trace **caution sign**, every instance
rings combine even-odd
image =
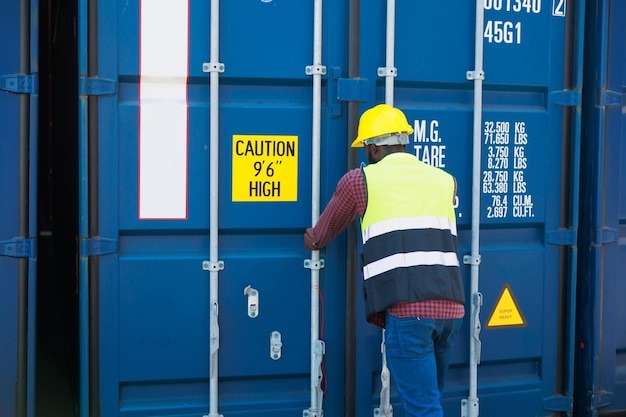
[[[509,284],[505,284],[503,289],[493,310],[490,315],[486,328],[505,327],[526,327],[527,323],[510,288]]]
[[[232,202],[258,202],[297,201],[298,167],[298,136],[244,135],[233,135],[232,150]]]

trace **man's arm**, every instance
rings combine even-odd
[[[348,226],[357,216],[364,213],[366,202],[366,193],[363,175],[361,169],[355,169],[346,173],[338,182],[336,191],[313,228],[307,228],[304,234],[304,245],[311,250],[318,250],[323,248]]]

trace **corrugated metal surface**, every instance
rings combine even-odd
[[[544,406],[544,399],[570,395],[564,375],[569,355],[565,342],[571,317],[563,316],[571,306],[565,296],[571,276],[559,246],[548,241],[550,234],[568,225],[570,183],[577,173],[570,168],[569,151],[576,141],[574,132],[568,129],[570,110],[560,104],[562,91],[571,87],[574,64],[570,55],[574,46],[566,34],[568,26],[575,26],[574,9],[565,11],[565,3],[533,1],[527,2],[485,1],[484,52],[484,83],[482,127],[480,266],[479,290],[482,294],[482,352],[478,375],[478,392],[481,416],[499,415],[504,408],[508,415],[541,415],[550,413]],[[474,4],[468,2],[426,2],[396,1],[396,64],[397,70],[395,104],[406,111],[409,121],[414,121],[417,133],[408,148],[421,159],[444,168],[457,177],[459,204],[457,210],[461,256],[470,254],[470,223],[471,217],[473,84],[466,79],[466,72],[474,69]],[[378,68],[385,66],[384,24],[385,2],[362,1],[362,23],[361,76],[374,79]],[[379,334],[363,324],[360,329],[359,368],[360,395],[357,402],[357,415],[367,415],[378,404],[379,380]],[[468,303],[465,325],[455,349],[444,400],[446,414],[459,415],[461,399],[467,398],[469,317],[470,307]],[[383,100],[383,82],[379,80],[375,99],[368,106]],[[463,269],[467,290],[469,285],[470,268],[466,265]],[[512,299],[503,292],[507,287]]]
[[[7,415],[34,416],[36,284],[37,157],[38,153],[37,136],[37,33],[36,15],[30,2],[26,0],[0,6],[0,14],[4,20],[0,32],[0,111],[0,306],[0,370],[0,412]]]
[[[584,101],[585,116],[584,132],[587,139],[584,143],[583,178],[581,185],[581,208],[581,232],[579,243],[581,248],[586,248],[580,261],[579,309],[577,323],[577,378],[576,401],[579,415],[591,416],[614,410],[626,410],[626,308],[623,301],[626,294],[626,120],[624,109],[626,88],[626,24],[623,18],[626,8],[623,2],[606,0],[590,2],[587,9],[588,17],[585,78],[586,86]]]
[[[209,78],[202,65],[209,61],[209,9],[206,1],[177,1],[164,13],[165,2],[128,2],[101,2],[99,9],[99,76],[117,81],[117,94],[99,99],[100,236],[117,241],[118,252],[100,257],[100,377],[102,416],[201,415],[209,410],[209,274],[202,265],[209,257]],[[227,69],[220,78],[219,187],[219,258],[225,265],[219,276],[219,338],[220,413],[244,415],[272,412],[276,416],[299,414],[309,406],[309,373],[310,271],[302,266],[309,255],[302,244],[302,232],[311,222],[311,183],[312,79],[305,72],[313,57],[313,6],[290,2],[222,2],[220,59]],[[338,415],[343,405],[342,391],[344,251],[338,243],[328,253],[327,278],[322,286],[325,304],[325,338],[329,346],[325,364],[329,395],[327,405],[329,414]],[[346,152],[345,120],[324,118],[322,195],[327,201],[342,170]],[[337,3],[328,5],[325,23],[343,38],[344,9]],[[324,55],[339,67],[346,66],[342,42],[330,42],[328,31]],[[248,317],[247,285],[259,292],[258,316]],[[269,349],[273,331],[282,334],[281,356],[275,360]],[[280,184],[280,190],[255,182],[258,174]],[[151,188],[162,173],[167,172],[163,187]],[[153,37],[159,38],[159,48],[150,42]],[[267,141],[278,144],[267,149]],[[175,38],[173,46],[163,43]]]
[[[201,68],[209,56],[209,15],[206,3],[181,1],[167,14],[150,2],[99,4],[99,76],[118,82],[117,94],[99,99],[99,234],[117,243],[118,252],[100,257],[100,389],[103,415],[183,415],[203,412],[208,408],[209,314],[208,274],[201,267],[209,255],[209,115],[207,75]],[[313,7],[279,2],[227,3],[221,5],[220,60],[226,70],[220,77],[219,258],[226,265],[220,274],[219,335],[220,412],[246,414],[272,410],[275,415],[299,413],[309,405],[309,283],[300,236],[311,217],[311,79],[303,70],[312,63]],[[572,175],[567,157],[573,138],[564,128],[564,75],[571,71],[566,34],[567,20],[574,26],[573,13],[539,1],[519,2],[486,2],[484,124],[481,185],[483,321],[495,310],[510,308],[510,298],[501,298],[505,287],[516,301],[513,321],[493,322],[484,333],[479,386],[483,413],[490,414],[503,407],[543,414],[543,399],[564,393],[562,375],[568,353],[562,350],[569,318],[560,315],[570,307],[565,293],[569,278],[557,245],[548,243],[548,235],[567,225],[568,189]],[[474,7],[470,4],[399,3],[396,40],[396,103],[418,127],[410,151],[458,177],[462,252],[470,250],[472,86],[465,73],[473,68]],[[345,167],[347,119],[334,95],[334,79],[346,77],[347,11],[336,3],[326,5],[323,26],[324,64],[327,68],[322,129],[322,205],[327,201]],[[326,250],[327,267],[323,270],[325,367],[328,395],[324,406],[327,415],[339,415],[343,408],[343,315],[345,256],[343,239]],[[384,99],[376,68],[384,65],[384,12],[382,2],[361,2],[361,76],[377,87],[366,92],[367,107]],[[358,415],[371,412],[376,405],[380,334],[360,319],[357,329],[358,363],[356,399]],[[467,325],[455,349],[446,407],[456,413],[467,386],[468,340]],[[249,285],[260,293],[258,317],[249,318],[245,289]],[[280,359],[270,357],[270,342],[274,330],[283,335]],[[256,176],[265,174],[271,181],[257,182]],[[273,147],[285,142],[287,153]],[[291,160],[289,149],[298,151]]]
[[[0,90],[0,214],[0,241],[9,240],[19,236],[18,224],[19,196],[19,96]],[[18,279],[18,259],[0,255],[0,370],[0,414],[12,416],[15,412],[17,367]],[[0,13],[3,23],[0,27],[0,75],[18,74],[20,70],[20,50],[19,46],[20,26],[20,15],[19,2],[3,2],[0,6]],[[6,248],[3,243],[0,248]]]
[[[213,63],[219,74],[219,259],[225,267],[219,273],[219,412],[225,415],[301,415],[310,405],[310,332],[311,272],[303,265],[311,255],[302,245],[302,231],[311,224],[313,177],[313,82],[305,68],[313,63],[314,5],[279,0],[221,2],[219,63],[210,62],[210,1],[182,0],[89,1],[91,17],[80,13],[78,28],[93,55],[80,57],[81,149],[81,282],[81,416],[180,416],[209,414],[211,333],[210,270],[210,135],[210,71]],[[626,409],[626,336],[623,310],[626,204],[624,93],[626,89],[624,5],[618,1],[568,2],[485,0],[483,112],[481,126],[480,227],[481,362],[477,372],[480,415],[530,416],[564,412],[585,415]],[[474,68],[475,4],[459,1],[444,3],[396,1],[395,104],[404,110],[417,131],[407,151],[454,174],[458,181],[461,256],[470,254],[473,86],[466,74]],[[386,99],[378,68],[385,66],[385,2],[360,1],[360,31],[349,25],[348,2],[324,2],[321,61],[326,68],[322,86],[321,203],[323,209],[345,169],[355,119],[349,119],[346,101],[360,101],[359,112]],[[345,277],[350,265],[347,244],[359,237],[344,234],[324,251],[320,286],[322,339],[326,344],[322,380],[325,416],[370,415],[379,404],[382,332],[365,324],[360,289],[346,291],[346,280],[360,281],[360,275]],[[35,251],[16,260],[12,247],[3,244],[0,259],[0,415],[33,414],[33,341],[18,360],[18,323],[22,322],[22,341],[33,335]],[[36,237],[36,94],[20,114],[20,95],[0,91],[0,241]],[[468,397],[470,282],[470,266],[464,266],[469,313],[455,349],[444,400],[445,414],[460,415],[461,401]],[[20,11],[17,4],[0,5],[0,75],[26,72],[20,62]],[[358,37],[359,80],[348,80],[348,66],[356,58],[351,29]],[[21,296],[31,316],[18,313],[18,280],[31,291]],[[583,111],[582,184],[578,186],[579,129]],[[585,95],[581,93],[582,35],[586,35]],[[20,160],[20,142],[30,134],[29,163]],[[394,415],[405,415],[393,390]],[[352,300],[356,300],[356,323],[349,322]],[[573,362],[574,348],[577,356],[575,392]],[[37,72],[35,55],[29,72]],[[578,193],[582,220],[578,225]]]

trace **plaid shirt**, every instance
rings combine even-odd
[[[367,204],[367,190],[364,176],[361,169],[357,168],[346,173],[338,182],[336,191],[313,229],[313,244],[320,249],[324,247],[348,226],[357,216],[364,216]],[[396,305],[389,308],[386,312],[398,317],[416,317],[440,319],[460,318],[464,316],[464,306],[448,300],[429,300],[427,301]],[[385,313],[379,313],[372,318],[372,324],[382,328],[385,328]]]

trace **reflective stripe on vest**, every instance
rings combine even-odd
[[[448,217],[443,217],[426,216],[422,217],[408,217],[387,219],[371,225],[366,229],[362,231],[362,235],[363,243],[367,243],[369,239],[397,230],[418,229],[433,229],[448,230],[455,236],[457,235],[456,222],[451,222]]]
[[[395,254],[370,263],[365,266],[363,272],[365,281],[370,278],[400,267],[425,266],[441,265],[446,266],[452,266],[459,267],[459,262],[456,253],[449,252],[447,253],[436,251],[432,252],[422,252],[400,253]]]

